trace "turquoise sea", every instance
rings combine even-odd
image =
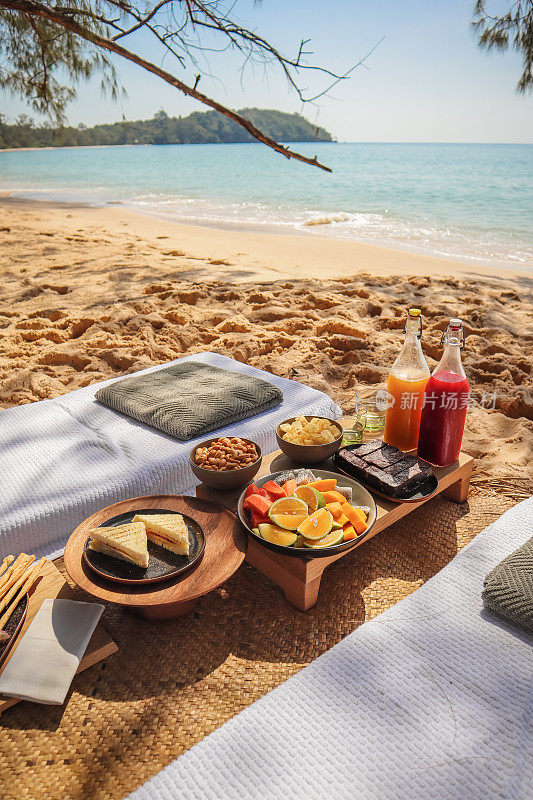
[[[213,226],[339,237],[488,264],[525,269],[533,269],[533,145],[308,143],[292,146],[334,168],[332,175],[298,162],[290,162],[258,144],[135,146],[0,152],[0,189],[24,198],[81,201],[99,205],[119,202],[140,211],[181,222]]]

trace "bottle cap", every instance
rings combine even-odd
[[[462,320],[457,318],[452,318],[447,326],[444,330],[441,337],[441,346],[447,342],[451,344],[459,344],[461,350],[463,349],[465,344],[465,333]]]
[[[421,314],[421,310],[417,308],[410,308],[408,314],[409,312],[409,316],[416,317],[420,316]]]

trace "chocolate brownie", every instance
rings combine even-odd
[[[365,456],[365,461],[370,464],[385,470],[394,465],[405,460],[407,454],[389,445],[385,445],[385,446]]]
[[[388,496],[398,498],[407,493],[411,493],[433,474],[429,466],[413,455],[408,454],[378,440],[374,440],[359,447],[353,447],[341,448],[336,455],[336,463],[349,474]],[[369,453],[365,452],[368,445],[373,446],[377,441],[378,447]]]
[[[426,479],[432,474],[431,468],[427,463],[416,457],[411,455],[405,454],[405,458],[390,466],[390,473],[394,476],[402,472],[409,472],[409,475],[417,474],[421,472],[425,474]]]
[[[395,492],[393,496],[396,496],[411,492],[431,477],[432,473],[431,469],[426,464],[422,469],[415,459],[415,463],[411,463],[407,464],[403,461],[393,467],[400,467],[393,475],[394,480],[401,482],[401,492]]]
[[[381,439],[373,439],[357,447],[357,455],[360,457],[365,457],[375,451],[384,447],[384,443]]]

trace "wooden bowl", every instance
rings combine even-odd
[[[258,458],[253,464],[236,470],[209,470],[202,467],[195,463],[195,455],[198,448],[206,447],[223,437],[217,436],[200,443],[193,448],[189,457],[191,469],[196,477],[200,479],[202,483],[216,489],[234,489],[247,484],[251,483],[253,479],[259,470],[262,462],[262,455],[260,447],[253,441],[242,437],[238,437],[245,442],[254,444],[259,454]]]
[[[343,429],[339,423],[326,417],[318,417],[315,415],[309,415],[305,417],[308,421],[312,419],[326,419],[334,424],[339,430],[339,435],[333,442],[317,445],[301,445],[290,442],[283,438],[281,429],[281,425],[289,424],[295,421],[296,417],[288,419],[278,425],[276,429],[276,436],[277,442],[282,452],[295,462],[301,464],[315,464],[320,463],[326,460],[337,452],[341,446],[343,435]]]

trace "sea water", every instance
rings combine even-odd
[[[24,151],[0,151],[0,189],[23,198],[88,202],[92,204],[121,203],[137,210],[185,223],[230,228],[338,237],[486,264],[523,269],[533,269],[533,145],[477,144],[417,144],[309,143],[290,146],[331,166],[333,173],[288,160],[261,145],[249,144],[133,146],[115,147],[65,148]]]

